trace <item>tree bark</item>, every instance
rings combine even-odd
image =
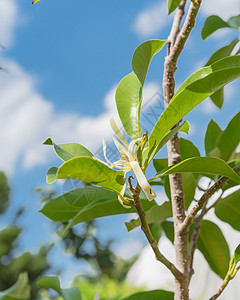
[[[189,300],[189,294],[188,287],[189,285],[189,264],[188,241],[189,232],[188,227],[182,228],[182,225],[185,219],[185,211],[184,196],[182,182],[182,174],[173,174],[169,176],[173,214],[174,226],[174,242],[176,257],[176,268],[183,274],[182,278],[175,278],[175,300]],[[197,0],[191,3],[185,21],[181,30],[180,31],[180,26],[184,13],[186,2],[186,0],[182,0],[177,12],[176,12],[172,27],[168,40],[168,50],[164,65],[163,84],[164,102],[166,108],[174,95],[175,87],[175,82],[174,75],[178,58],[182,51],[191,31],[194,27],[197,14],[201,4],[201,0]],[[167,143],[168,157],[168,165],[178,164],[181,161],[179,136],[177,134]]]

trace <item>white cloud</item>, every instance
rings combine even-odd
[[[43,98],[36,90],[35,86],[36,82],[35,78],[24,70],[16,63],[2,58],[1,60],[9,71],[0,73],[1,86],[0,95],[1,100],[0,105],[0,125],[2,129],[0,132],[0,137],[2,154],[0,158],[0,169],[4,170],[10,174],[15,170],[16,164],[20,162],[21,167],[29,169],[37,165],[46,163],[51,152],[48,147],[42,145],[43,141],[50,136],[58,143],[63,142],[78,142],[89,148],[94,154],[101,145],[101,138],[110,139],[113,133],[109,123],[109,118],[113,115],[117,121],[117,112],[114,99],[116,85],[109,91],[104,100],[105,112],[96,117],[88,116],[82,116],[72,113],[55,113],[53,104],[49,101]],[[157,91],[158,87],[155,83],[150,83],[146,85],[145,95],[147,99]]]
[[[225,20],[226,20],[230,17],[236,15],[240,12],[240,4],[239,0],[227,0],[229,1],[221,0],[212,0],[210,1],[203,1],[202,7],[201,10],[205,15],[217,15],[221,17]]]
[[[16,23],[17,11],[18,13],[17,7],[14,0],[1,0],[0,3],[0,44],[4,45],[6,47],[11,45],[13,40],[13,33]]]
[[[138,34],[143,37],[147,37],[154,34],[158,33],[160,29],[162,29],[168,24],[172,17],[168,17],[167,1],[159,1],[154,4],[150,6],[149,6],[137,16],[133,24],[133,30]]]

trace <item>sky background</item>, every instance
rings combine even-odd
[[[9,223],[20,206],[26,206],[26,212],[19,222],[24,228],[20,246],[21,250],[37,250],[40,245],[49,242],[55,241],[59,244],[49,257],[56,268],[67,265],[72,274],[83,271],[69,255],[63,255],[63,249],[50,221],[37,211],[41,208],[40,197],[33,191],[37,187],[44,187],[46,171],[52,166],[61,164],[50,147],[43,146],[42,141],[51,136],[56,143],[78,142],[89,148],[93,153],[97,153],[103,136],[106,140],[111,140],[112,132],[108,122],[112,114],[117,118],[114,99],[115,89],[120,80],[131,71],[131,58],[135,48],[146,39],[167,39],[173,15],[167,16],[167,0],[158,1],[154,0],[110,1],[43,0],[34,5],[28,0],[0,0],[0,42],[5,48],[0,51],[0,64],[7,72],[0,72],[0,145],[0,169],[5,171],[9,178],[11,189],[11,209],[0,221],[2,227]],[[205,0],[197,20],[197,24],[188,41],[184,52],[180,58],[176,75],[176,82],[179,86],[191,73],[203,66],[214,51],[230,42],[238,34],[230,29],[223,29],[205,41],[201,40],[200,32],[207,15],[216,14],[226,19],[240,12],[240,0]],[[197,145],[203,154],[204,133],[211,118],[218,122],[223,129],[240,108],[239,95],[239,79],[225,88],[225,103],[220,111],[208,99],[186,117],[192,126],[188,137]],[[116,236],[120,243],[117,248],[118,254],[125,255],[131,251],[135,252],[145,243],[145,239],[137,229],[128,234],[123,221],[132,217],[118,216],[99,220],[99,234],[104,240]],[[143,101],[147,103],[149,99],[157,93],[161,93],[162,69],[166,47],[152,61],[147,78]],[[64,188],[61,184],[54,184],[56,189],[60,194]],[[69,278],[69,271],[65,270],[63,278]]]

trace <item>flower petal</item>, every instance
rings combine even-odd
[[[132,161],[131,163],[132,169],[137,180],[142,189],[150,202],[152,200],[155,198],[156,198],[156,194],[149,183],[148,182],[142,170],[137,161]]]
[[[123,135],[120,131],[115,122],[114,118],[112,117],[111,116],[110,123],[112,128],[115,133],[118,137],[119,139],[123,144],[126,148],[127,150],[128,146],[128,143],[124,136]]]

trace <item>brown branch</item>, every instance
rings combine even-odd
[[[228,177],[222,176],[217,182],[204,193],[200,199],[195,205],[186,217],[183,223],[182,222],[181,231],[187,230],[185,229],[191,225],[194,218],[197,214],[204,206],[212,195],[220,189],[226,184],[229,179]],[[238,165],[232,169],[237,173],[239,173],[240,171],[240,165]]]
[[[138,213],[139,217],[141,221],[141,228],[145,235],[152,249],[155,254],[157,260],[165,265],[171,272],[175,277],[175,278],[182,279],[183,275],[175,266],[175,265],[168,260],[160,251],[158,247],[157,243],[152,234],[148,224],[146,220],[145,212],[143,209],[141,202],[140,197],[139,198],[141,188],[140,187],[138,183],[134,189],[132,186],[131,180],[132,176],[131,175],[128,179],[130,191],[131,191],[134,200],[133,204],[135,207]]]
[[[182,174],[171,174],[169,178],[171,194],[174,225],[174,241],[176,256],[176,266],[184,276],[182,280],[175,279],[175,299],[180,300],[188,300],[189,298],[188,286],[189,282],[189,272],[188,236],[189,234],[187,226],[184,230],[179,230],[185,219],[185,211],[184,196],[182,182]],[[180,24],[183,18],[186,1],[182,0],[177,12],[176,12],[172,27],[168,40],[168,52],[164,63],[163,86],[165,108],[166,108],[174,95],[175,83],[174,74],[176,70],[177,61],[192,30],[195,24],[196,17],[201,4],[201,0],[197,0],[193,3],[191,2],[185,21],[181,30],[180,29]],[[167,144],[168,156],[168,165],[178,164],[181,161],[179,135],[175,135]]]

